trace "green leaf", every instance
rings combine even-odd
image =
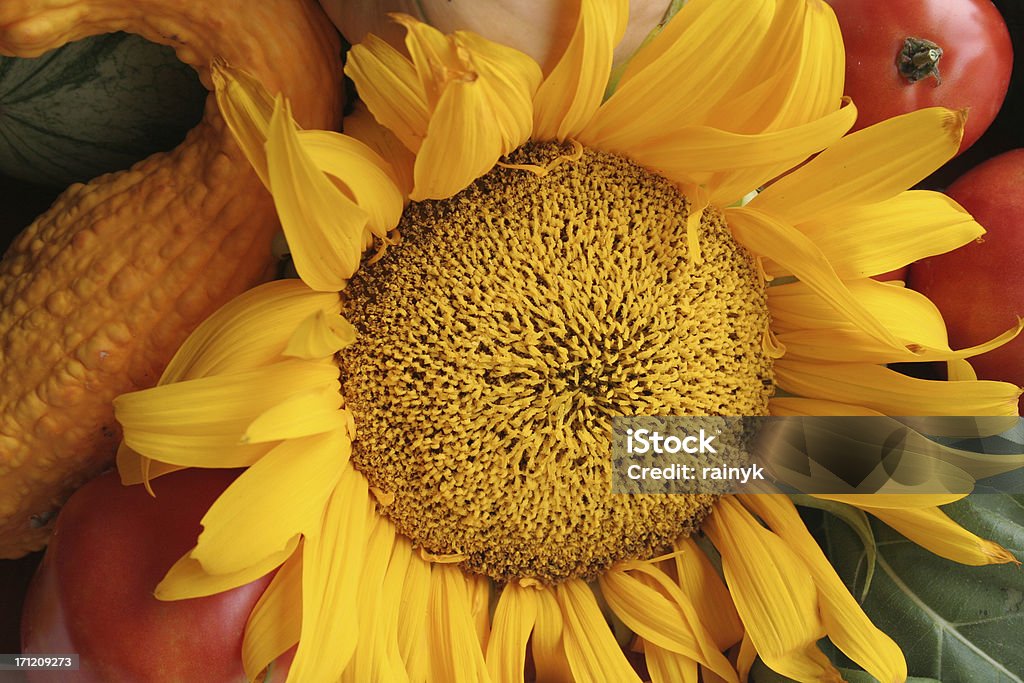
[[[877,571],[863,607],[874,622],[903,648],[911,675],[934,678],[945,683],[1024,683],[1024,570],[1011,564],[969,568],[938,557],[912,543],[876,520],[871,520],[877,542]],[[967,529],[1001,544],[1019,557],[1024,556],[1024,495],[990,493],[973,495],[943,509]],[[844,523],[831,517],[825,520],[826,551],[839,574],[855,594],[864,581],[865,552],[858,536]]]
[[[791,683],[793,680],[770,669],[758,658],[751,669],[749,679],[750,683]]]
[[[840,668],[839,670],[844,679],[848,683],[878,683],[878,679],[863,671]],[[907,679],[907,683],[942,683],[936,679],[919,677],[914,676]]]
[[[757,660],[751,670],[750,681],[754,683],[796,683],[794,680],[773,671],[763,664],[762,660]],[[839,671],[847,683],[878,683],[877,679],[863,671],[840,668]],[[936,679],[915,677],[907,678],[907,683],[942,683]]]
[[[866,562],[863,585],[860,596],[861,602],[866,598],[875,570],[877,554],[875,538],[867,516],[862,510],[850,505],[834,501],[825,500],[802,494],[795,494],[790,496],[795,505],[818,509],[846,522],[861,540],[865,553],[864,558]]]
[[[38,58],[0,57],[0,173],[37,184],[62,188],[75,181],[83,182],[102,173],[124,169],[155,152],[174,148],[201,118],[207,95],[194,70],[178,61],[172,49],[126,33],[113,33],[88,37],[56,49]]]

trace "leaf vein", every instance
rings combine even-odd
[[[936,612],[925,602],[905,583],[901,579],[894,569],[890,566],[883,556],[879,554],[877,561],[889,578],[908,598],[915,605],[940,629],[942,634],[947,634],[960,642],[966,647],[992,666],[994,670],[1004,674],[1011,683],[1024,683],[1024,679],[1010,671],[1001,663],[997,661],[958,631],[955,624],[949,622]],[[941,636],[940,636],[939,659],[940,667],[942,654],[944,649],[941,645]]]

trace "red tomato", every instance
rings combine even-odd
[[[928,296],[941,310],[946,321],[953,348],[968,347],[991,339],[1014,325],[1018,316],[1024,316],[1024,193],[1024,149],[1016,149],[993,158],[969,171],[948,188],[947,193],[972,214],[987,231],[981,242],[971,243],[959,249],[912,264],[909,275],[909,285]],[[1024,385],[1024,335],[997,349],[969,360],[981,378],[1002,380]]]
[[[969,113],[960,152],[970,147],[990,125],[998,112],[1006,94],[1012,69],[1013,55],[1009,33],[1000,14],[990,0],[829,0],[838,19],[846,48],[846,94],[851,96],[859,112],[854,130],[924,107],[943,106],[954,109],[969,108]],[[908,37],[920,40],[908,44]]]
[[[180,601],[159,601],[152,592],[172,564],[193,546],[200,530],[199,521],[209,506],[237,475],[238,471],[192,469],[166,475],[154,481],[155,499],[141,486],[122,486],[115,472],[99,476],[76,492],[60,513],[52,539],[27,596],[22,620],[22,648],[25,653],[79,653],[80,669],[72,680],[62,671],[34,671],[32,681],[75,681],[106,683],[153,681],[245,681],[241,660],[242,633],[250,611],[268,584],[269,576],[219,595]]]

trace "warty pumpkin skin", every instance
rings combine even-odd
[[[232,138],[210,97],[201,123],[171,152],[155,155],[127,170],[71,186],[14,242],[0,262],[0,558],[15,558],[45,545],[54,514],[73,489],[111,464],[120,434],[110,403],[117,394],[152,385],[188,332],[225,301],[272,275],[271,240],[279,224],[270,198]],[[0,5],[0,53],[30,58],[88,35],[122,30],[174,47],[180,60],[195,67],[209,88],[209,63],[216,56],[253,73],[266,84],[291,98],[296,119],[305,127],[336,129],[340,124],[343,90],[337,33],[314,0],[216,0],[1,0]]]

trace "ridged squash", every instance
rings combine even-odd
[[[110,404],[115,395],[154,384],[167,361],[191,329],[226,300],[272,275],[271,241],[278,225],[271,199],[232,138],[210,96],[201,122],[174,151],[152,156],[128,170],[69,187],[48,211],[21,233],[0,262],[0,558],[14,558],[45,545],[54,514],[72,490],[110,464],[120,435]],[[172,47],[181,61],[194,67],[209,88],[209,64],[216,56],[253,73],[273,92],[280,90],[290,98],[300,125],[335,130],[340,124],[343,93],[338,35],[314,0],[216,0],[1,0],[0,5],[0,54],[31,57],[89,35],[123,30]]]

